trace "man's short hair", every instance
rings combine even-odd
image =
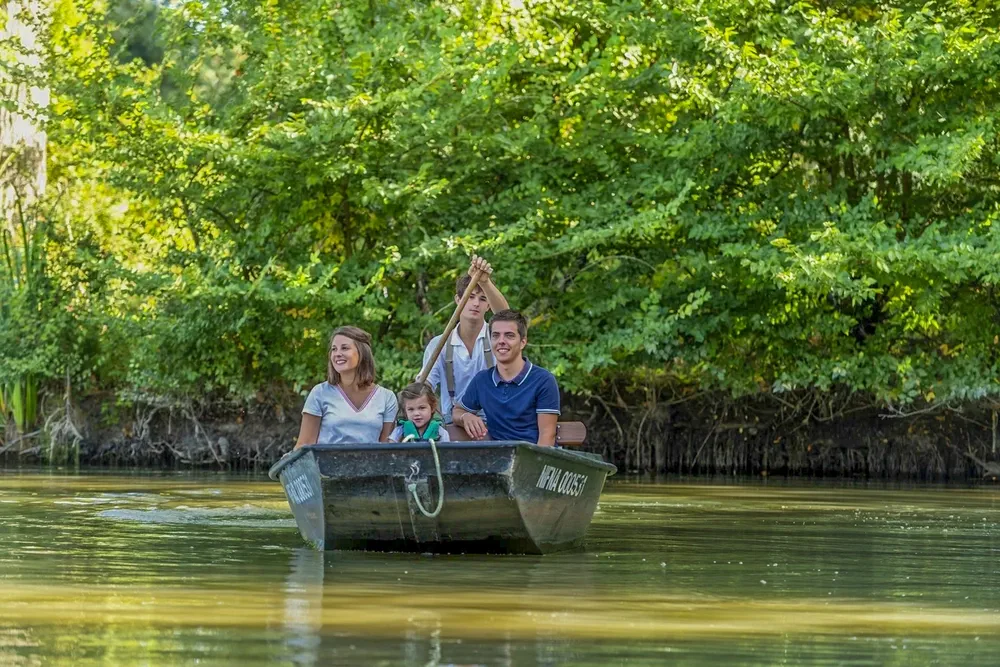
[[[490,333],[492,336],[492,327],[495,322],[504,321],[516,323],[518,333],[521,339],[526,339],[527,335],[528,325],[526,318],[518,311],[511,309],[505,309],[494,314],[489,323]]]
[[[456,282],[456,289],[455,294],[459,297],[463,296],[471,281],[472,278],[467,272],[458,278]],[[476,289],[482,289],[478,283]]]

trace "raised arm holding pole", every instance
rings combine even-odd
[[[471,296],[483,274],[482,271],[477,270],[472,273],[470,282],[458,303],[455,310],[447,324],[443,334],[438,341],[429,358],[417,378],[417,382],[425,382],[436,362],[445,344],[447,343],[452,332],[457,325],[462,311]]]

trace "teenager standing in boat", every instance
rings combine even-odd
[[[487,436],[487,426],[477,412],[484,411],[489,427],[489,438],[495,440],[526,441],[548,446],[555,444],[558,417],[560,413],[560,398],[558,386],[554,377],[550,372],[533,364],[522,355],[527,342],[527,321],[521,313],[513,310],[504,310],[496,313],[489,324],[490,339],[496,360],[496,367],[482,371],[474,377],[454,407],[453,420],[463,428],[473,440],[480,440]]]
[[[296,448],[314,444],[341,444],[355,442],[385,442],[394,427],[398,408],[394,392],[376,384],[376,373],[370,334],[357,327],[345,326],[337,329],[332,333],[328,354],[327,381],[316,385],[310,392],[303,407],[302,420]]]
[[[474,255],[468,273],[459,278],[456,284],[455,303],[459,303],[470,282],[473,272],[481,270],[482,276],[461,313],[458,326],[451,334],[448,341],[427,377],[427,382],[435,389],[440,388],[440,400],[441,412],[447,423],[451,422],[452,411],[456,398],[462,396],[473,377],[478,373],[495,365],[485,318],[489,311],[497,312],[510,308],[507,300],[491,280],[493,269],[485,259]],[[423,365],[426,366],[441,336],[433,337],[425,349]]]

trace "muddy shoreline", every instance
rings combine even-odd
[[[617,405],[596,397],[568,399],[562,419],[586,422],[589,436],[584,449],[602,454],[625,472],[708,475],[827,476],[885,479],[962,480],[1000,477],[996,412],[991,405],[977,403],[904,413],[864,404],[861,399],[836,404],[832,399],[826,412],[808,400],[776,402],[766,397],[737,401],[710,397],[676,403]],[[80,435],[78,453],[71,440],[62,439],[53,446],[44,428],[24,439],[8,431],[0,448],[0,459],[9,464],[61,463],[120,467],[161,468],[201,468],[227,470],[266,469],[292,448],[298,431],[298,411],[286,406],[229,406],[200,409],[135,405],[109,413],[106,405],[95,398],[74,409],[73,421]]]

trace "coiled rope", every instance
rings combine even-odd
[[[435,471],[437,476],[439,489],[437,507],[433,512],[429,512],[424,508],[416,490],[417,486],[416,482],[409,482],[406,487],[411,493],[419,511],[426,517],[432,519],[437,517],[440,513],[443,507],[444,501],[444,489],[438,453],[434,439],[428,439],[431,448],[435,465]],[[407,442],[415,440],[414,436],[407,436],[402,442]]]

